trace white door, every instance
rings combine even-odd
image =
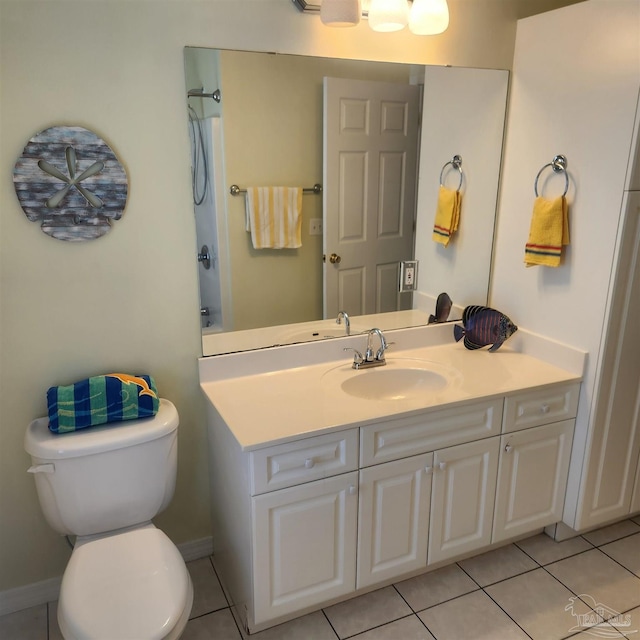
[[[502,436],[492,542],[498,542],[561,521],[564,503],[574,426],[573,419]]]
[[[357,586],[359,588],[380,582],[414,570],[426,567],[427,546],[433,455],[430,453],[367,468],[360,471]]]
[[[253,527],[254,605],[254,621],[255,625],[350,592],[355,589],[358,473],[352,472],[341,475],[253,497]]]
[[[500,441],[499,436],[437,451],[434,456],[434,466],[428,551],[428,564],[432,564],[490,544],[491,538]]]
[[[398,292],[399,262],[413,258],[420,90],[419,86],[332,78],[324,78],[323,180],[324,184],[324,317],[333,317],[340,310],[356,315],[394,311],[411,307],[411,294]]]
[[[626,193],[624,205],[626,209],[624,226],[621,230],[621,239],[615,283],[610,303],[609,322],[602,350],[603,356],[598,387],[591,447],[586,457],[587,463],[581,507],[578,516],[578,525],[582,528],[598,525],[629,514],[640,449],[640,337],[638,331],[640,324],[640,191]]]

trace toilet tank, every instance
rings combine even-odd
[[[177,465],[177,428],[179,423],[177,410],[170,401],[161,398],[158,412],[154,417],[108,424],[63,434],[55,434],[48,430],[48,418],[40,418],[30,423],[25,436],[25,449],[31,455],[33,466],[28,470],[34,474],[39,501],[48,523],[61,534],[83,536],[107,532],[149,521],[169,504],[174,491]]]

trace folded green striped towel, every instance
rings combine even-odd
[[[102,424],[153,416],[158,412],[159,398],[156,386],[152,377],[148,375],[134,375],[118,373],[113,373],[89,378],[67,386],[55,386],[48,389],[47,398],[50,431],[57,433],[64,433]]]

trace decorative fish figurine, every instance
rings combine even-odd
[[[494,309],[477,305],[466,306],[463,312],[462,321],[464,328],[459,325],[454,325],[454,335],[456,342],[464,337],[464,346],[468,349],[478,349],[491,344],[490,352],[495,352],[517,330],[517,326],[504,314]]]
[[[435,315],[431,314],[429,317],[428,324],[446,322],[450,313],[452,305],[452,300],[446,292],[444,292],[439,294],[436,304],[436,310]]]

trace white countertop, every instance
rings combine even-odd
[[[243,450],[247,451],[332,431],[403,416],[421,411],[511,394],[555,384],[580,380],[586,354],[557,343],[547,344],[538,336],[521,334],[519,339],[506,342],[497,352],[489,353],[487,349],[471,351],[450,339],[450,325],[446,332],[441,328],[429,334],[429,342],[445,342],[416,348],[415,334],[389,332],[387,339],[398,341],[387,353],[387,366],[357,371],[351,368],[351,356],[342,352],[342,347],[353,342],[332,341],[320,352],[318,348],[285,352],[289,347],[257,352],[252,356],[240,354],[201,359],[201,388],[232,432]],[[363,399],[346,394],[340,388],[341,381],[353,375],[363,375],[412,364],[408,359],[427,361],[434,370],[450,374],[450,383],[445,388],[406,398],[383,400]],[[529,342],[537,346],[533,350],[543,354],[554,353],[554,357],[543,359],[525,352]],[[255,374],[245,365],[252,361],[256,366]],[[263,363],[276,361],[272,370]],[[329,359],[318,357],[326,352]],[[310,364],[299,367],[301,360]],[[283,367],[285,360],[293,366]]]

